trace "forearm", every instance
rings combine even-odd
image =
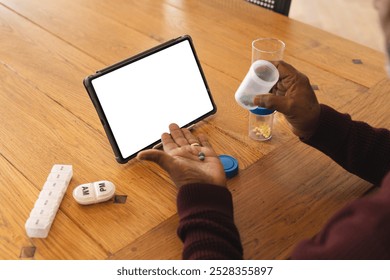
[[[348,171],[372,183],[379,185],[384,176],[390,168],[390,132],[386,129],[376,129],[363,122],[353,121],[348,114],[342,114],[325,105],[321,105],[321,111],[319,127],[316,132],[306,143],[320,150],[330,157]]]
[[[239,234],[237,229],[234,223],[232,198],[230,193],[226,188],[217,186],[200,184],[193,184],[181,187],[178,196],[178,211],[180,222],[178,229],[178,235],[183,242],[183,259],[243,259],[243,252]]]

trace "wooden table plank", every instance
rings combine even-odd
[[[182,244],[176,234],[178,223],[178,216],[176,214],[171,217],[136,240],[112,255],[108,258],[113,260],[124,259],[131,259],[135,260],[139,259],[144,260],[157,260],[161,259],[168,260],[176,260],[181,259],[182,251]]]
[[[351,102],[347,103],[343,106],[341,106],[340,111],[351,114],[352,118],[357,120],[366,122],[375,127],[380,127],[390,129],[390,85],[390,80],[386,78],[379,82],[365,93],[360,95]]]
[[[62,40],[50,34],[24,18],[1,6],[0,7],[0,32],[5,40],[0,40],[0,63],[6,66],[18,75],[22,76],[28,83],[37,88],[73,114],[85,121],[95,129],[104,134],[102,126],[93,106],[89,99],[88,95],[83,87],[82,79],[97,69],[104,67],[103,64],[93,59],[69,45]]]
[[[136,29],[130,28],[125,25],[107,17],[98,9],[88,9],[82,6],[82,2],[68,2],[60,0],[52,1],[42,1],[39,6],[33,1],[22,1],[11,2],[0,1],[5,5],[43,29],[53,34],[62,40],[86,53],[86,54],[107,65],[112,64],[129,56],[134,55],[146,49],[154,46],[158,42],[154,39],[146,36]],[[93,51],[88,51],[84,46],[94,46]],[[106,53],[102,57],[100,53]]]

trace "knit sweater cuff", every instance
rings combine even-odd
[[[195,212],[212,211],[218,212],[232,219],[233,219],[233,206],[231,193],[229,191],[226,187],[204,184],[190,184],[181,187],[178,194],[177,199],[177,204],[179,217],[183,218],[194,213]]]
[[[321,104],[321,111],[319,119],[319,123],[318,127],[316,131],[312,137],[306,140],[300,139],[304,142],[309,145],[318,149],[326,154],[330,151],[335,152],[339,150],[342,143],[344,143],[344,139],[348,136],[349,131],[351,122],[351,117],[347,114],[343,114],[326,105]]]

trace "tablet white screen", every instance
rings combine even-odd
[[[126,158],[159,140],[162,133],[167,131],[170,123],[176,123],[181,127],[186,125],[213,110],[213,105],[210,99],[205,83],[199,70],[189,42],[185,40],[181,42],[92,80],[92,84],[123,157]]]

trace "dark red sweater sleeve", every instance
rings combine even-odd
[[[227,188],[219,186],[195,184],[182,186],[179,191],[177,201],[178,211],[180,222],[177,233],[184,245],[183,252],[183,259],[243,259],[243,252],[239,234],[234,222],[232,198],[230,193]]]
[[[328,106],[321,104],[321,110],[319,126],[316,132],[306,143],[321,151],[332,159],[348,171],[378,186],[382,181],[386,174],[390,169],[390,130],[382,128],[374,128],[364,122],[356,121],[352,121],[349,115],[340,113]]]
[[[334,160],[345,169],[368,181],[381,187],[376,193],[358,199],[338,212],[324,227],[316,236],[309,240],[305,240],[298,245],[292,254],[292,258],[299,259],[390,259],[390,144],[390,130],[374,128],[363,122],[352,121],[349,115],[342,114],[325,105],[321,105],[321,112],[319,126],[316,133],[306,143],[320,150]]]

